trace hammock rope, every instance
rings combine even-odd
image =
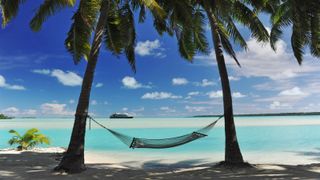
[[[91,121],[95,122],[96,124],[110,132],[113,135],[125,144],[130,148],[134,149],[135,148],[153,148],[157,149],[164,148],[169,148],[179,146],[193,141],[204,137],[208,136],[207,134],[216,124],[224,115],[219,116],[215,121],[208,125],[191,133],[186,134],[181,136],[167,138],[159,139],[152,139],[142,138],[132,137],[108,128],[102,124],[95,120],[95,119],[88,115],[89,121],[89,129],[91,129]]]

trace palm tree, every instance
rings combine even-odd
[[[225,134],[226,138],[225,147],[225,163],[228,165],[240,164],[244,163],[237,139],[234,121],[232,101],[231,93],[227,70],[223,53],[224,51],[232,57],[239,66],[241,66],[237,59],[230,40],[231,39],[241,47],[247,50],[247,45],[245,40],[234,23],[239,23],[249,28],[252,33],[252,36],[259,41],[269,41],[269,36],[267,31],[257,16],[258,10],[265,6],[264,1],[240,1],[226,0],[218,1],[196,0],[184,1],[182,2],[178,0],[162,0],[159,4],[165,9],[168,15],[168,27],[160,26],[160,33],[166,30],[171,34],[175,33],[178,41],[180,55],[186,59],[192,61],[194,55],[198,52],[202,52],[207,53],[208,42],[207,43],[203,27],[205,27],[205,16],[209,20],[216,59],[221,80],[223,95],[223,101],[225,121]]]
[[[165,16],[165,14],[161,7],[153,0],[112,1],[110,0],[81,0],[79,6],[73,17],[73,22],[65,42],[66,49],[73,55],[74,62],[77,63],[82,59],[87,59],[88,62],[84,76],[81,90],[76,111],[74,124],[70,141],[67,151],[60,163],[55,169],[58,171],[62,170],[72,173],[76,173],[85,170],[84,157],[85,134],[86,126],[86,121],[88,114],[91,89],[98,57],[103,41],[106,45],[107,50],[111,51],[114,55],[125,54],[134,72],[135,70],[135,59],[134,50],[136,38],[133,13],[131,6],[136,9],[140,7],[143,13],[146,7],[151,11],[153,15],[159,19]],[[39,8],[30,23],[31,28],[35,31],[40,30],[43,22],[51,15],[61,8],[75,4],[75,0],[46,0]],[[9,1],[3,0],[1,2],[2,7],[3,23],[4,25],[16,15],[20,3],[24,2],[24,0]],[[90,42],[93,33],[92,44]]]
[[[224,51],[232,57],[239,66],[241,66],[237,59],[230,40],[231,38],[243,48],[247,50],[247,44],[234,23],[237,22],[249,28],[253,37],[260,41],[269,41],[269,36],[267,31],[257,16],[256,9],[252,10],[246,3],[251,3],[250,6],[256,7],[260,7],[261,4],[257,4],[257,2],[251,1],[233,1],[229,0],[217,1],[212,1],[200,0],[197,4],[203,8],[209,21],[216,59],[221,81],[223,96],[223,100],[225,123],[225,134],[226,138],[225,147],[225,164],[229,165],[240,164],[244,163],[242,155],[238,143],[234,121],[232,99],[227,69],[225,64]]]
[[[40,134],[38,129],[34,128],[28,130],[27,131],[24,135],[20,135],[17,131],[13,130],[11,130],[8,132],[14,136],[8,141],[9,145],[18,145],[17,150],[19,151],[26,150],[30,148],[32,148],[40,144],[50,144],[50,142],[49,138],[42,134]]]
[[[320,57],[320,4],[319,0],[310,0],[306,1],[292,0],[269,0],[265,10],[271,14],[271,18],[272,26],[270,40],[271,47],[276,51],[276,43],[282,35],[284,29],[289,26],[292,28],[291,43],[294,55],[300,65],[303,60],[304,50],[305,46],[309,46],[310,51],[312,55],[316,57]]]

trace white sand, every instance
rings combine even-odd
[[[211,159],[201,159],[201,156],[185,155],[177,156],[173,159],[169,159],[164,156],[143,156],[139,154],[132,155],[116,152],[86,152],[86,156],[87,170],[80,174],[74,174],[70,175],[55,173],[51,170],[58,164],[59,154],[65,150],[61,148],[41,148],[30,151],[24,151],[20,152],[10,149],[0,150],[0,179],[107,179],[196,179],[270,179],[274,178],[283,179],[318,179],[320,176],[320,164],[317,164],[319,158],[302,156],[288,152],[273,154],[262,154],[248,153],[244,152],[245,157],[250,163],[254,163],[255,168],[237,169],[231,169],[214,166],[214,163],[222,159],[223,154],[213,154]]]

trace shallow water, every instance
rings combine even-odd
[[[235,120],[237,128],[237,133],[242,152],[260,153],[265,152],[281,153],[286,152],[313,152],[320,148],[320,116],[270,116],[266,117],[237,117]],[[165,149],[130,149],[106,130],[94,125],[92,129],[87,131],[86,138],[86,149],[89,151],[128,153],[136,153],[159,154],[164,153],[169,154],[190,154],[199,153],[203,154],[218,153],[223,153],[224,149],[224,137],[223,120],[220,120],[215,128],[208,134],[209,136],[175,148]],[[97,118],[98,121],[109,127],[131,136],[149,138],[164,138],[177,136],[192,132],[197,129],[203,127],[217,118],[138,118],[127,120],[123,119],[113,120],[102,118]],[[51,146],[57,146],[66,147],[69,141],[73,122],[73,118],[39,118],[35,119],[24,119],[0,120],[0,148],[8,148],[7,140],[11,137],[7,130],[14,129],[19,132],[23,132],[27,129],[33,127],[38,128],[51,139]]]

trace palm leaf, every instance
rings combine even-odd
[[[1,0],[1,4],[2,18],[2,26],[5,27],[8,23],[11,20],[17,15],[19,8],[20,4],[24,3],[27,0]]]
[[[69,53],[73,55],[74,62],[77,63],[82,59],[80,58],[85,58],[85,59],[89,56],[90,50],[90,39],[96,23],[97,17],[100,7],[100,0],[86,0],[84,1],[80,1],[79,7],[77,11],[74,15],[72,19],[73,19],[73,22],[69,31],[67,37],[65,41],[65,46]]]
[[[232,13],[232,17],[237,21],[250,29],[251,32],[253,37],[259,41],[263,41],[264,42],[269,41],[269,36],[268,32],[265,28],[263,24],[259,19],[256,13],[255,13],[248,7],[239,1],[235,1],[233,8],[234,11],[230,12]]]
[[[46,21],[48,17],[53,15],[58,11],[66,7],[71,7],[75,5],[76,0],[45,0],[43,4],[39,7],[35,15],[31,21],[30,24],[31,29],[32,29],[35,31],[39,31],[44,21]]]

